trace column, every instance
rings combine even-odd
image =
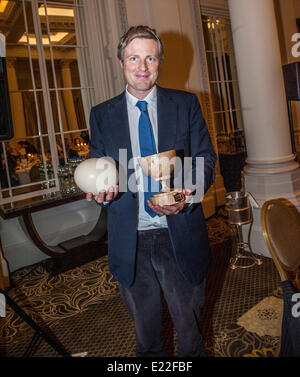
[[[280,52],[273,0],[229,0],[229,6],[231,18],[234,46],[238,74],[248,156],[244,170],[245,178],[245,188],[255,196],[260,205],[272,198],[284,197],[300,208],[300,171],[298,163],[293,158],[286,101],[281,62]],[[260,209],[253,209],[254,221],[251,241],[254,252],[260,252],[266,256],[270,256],[263,239],[260,224]]]
[[[15,67],[15,63],[16,59],[10,58],[6,58],[6,64],[8,83],[10,95],[10,101],[12,117],[13,124],[14,130],[14,138],[20,139],[24,139],[27,135],[26,134],[26,129],[24,113],[24,106],[21,92],[19,92],[17,77]]]
[[[66,115],[67,115],[67,121],[69,130],[75,130],[79,129],[77,121],[77,118],[74,103],[72,92],[72,82],[70,66],[72,60],[62,60],[61,63],[61,69],[63,88],[68,88],[71,90],[66,90],[62,91],[63,95],[64,102]]]

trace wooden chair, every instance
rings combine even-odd
[[[300,298],[300,281],[299,277],[300,263],[300,214],[294,205],[286,199],[273,199],[264,203],[261,213],[261,224],[264,238],[273,260],[280,275],[284,306],[283,311],[281,340],[279,356],[284,357],[300,357],[300,312],[297,311],[297,302]]]
[[[283,281],[289,280],[296,289],[300,289],[299,269],[300,267],[300,214],[294,205],[286,199],[273,199],[264,203],[261,213],[261,224],[264,238],[273,260],[276,266],[282,282]]]

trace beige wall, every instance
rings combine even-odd
[[[159,84],[166,87],[181,89],[200,91],[200,81],[197,67],[194,60],[194,53],[195,45],[193,33],[191,25],[191,14],[189,14],[189,0],[130,0],[126,0],[126,6],[128,25],[130,26],[140,24],[144,24],[153,27],[157,30],[161,37],[165,47],[165,54],[160,73],[159,80]]]

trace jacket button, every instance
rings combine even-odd
[[[132,196],[133,198],[137,198],[137,194],[135,193],[133,193]]]

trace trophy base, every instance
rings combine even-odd
[[[167,205],[171,205],[184,201],[185,199],[184,195],[183,195],[181,190],[177,189],[173,189],[168,192],[160,192],[156,194],[153,195],[150,199],[151,203],[154,205],[161,205],[159,206]]]

